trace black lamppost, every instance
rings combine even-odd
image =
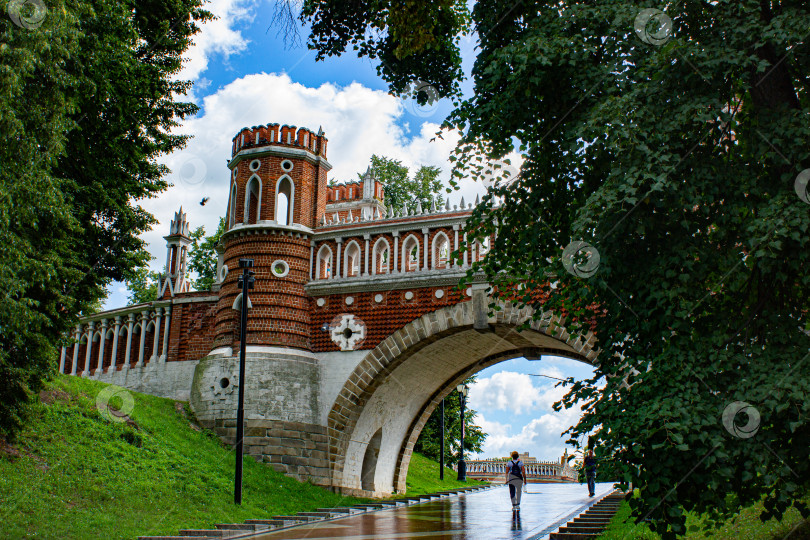
[[[236,459],[234,493],[234,504],[241,504],[242,498],[243,441],[244,427],[244,402],[245,368],[247,322],[247,312],[249,305],[248,290],[253,288],[255,272],[248,270],[254,266],[254,259],[240,258],[239,265],[243,272],[238,278],[238,285],[241,289],[240,318],[240,344],[237,417],[236,426]]]
[[[444,463],[445,441],[445,406],[444,399],[442,399],[440,409],[440,430],[441,434],[440,445],[440,480],[444,480]]]
[[[459,451],[458,472],[457,481],[466,481],[466,463],[464,459],[464,445],[465,427],[464,418],[466,402],[466,398],[470,387],[463,383],[456,386],[459,393],[460,401],[461,434],[461,439]]]

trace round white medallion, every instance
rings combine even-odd
[[[285,172],[289,172],[292,171],[293,167],[293,163],[289,160],[285,160],[281,162],[281,167]]]
[[[290,270],[288,263],[285,261],[280,259],[275,261],[271,265],[271,271],[274,277],[283,277],[287,276]]]
[[[249,169],[254,172],[258,170],[259,169],[261,165],[261,161],[257,159],[252,161],[251,161],[249,165]]]
[[[346,306],[347,305],[352,305],[354,302],[354,298],[351,296],[347,296],[345,299]]]
[[[444,294],[445,294],[444,291],[445,290],[439,289],[435,291],[434,294],[437,299],[439,299],[443,298]]]
[[[404,295],[405,299],[408,300],[412,300],[414,297],[414,293],[411,291],[407,291]]]
[[[381,303],[383,300],[383,295],[381,294],[376,294],[374,298],[375,302],[377,303]]]
[[[227,265],[223,265],[220,269],[219,274],[219,280],[220,282],[224,281],[229,271],[228,267]]]
[[[326,302],[325,298],[318,298],[316,302],[317,306],[322,307],[324,306]]]
[[[471,287],[468,287],[465,292],[467,296],[471,296],[472,295],[472,291]]]

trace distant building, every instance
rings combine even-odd
[[[578,482],[577,471],[568,464],[567,449],[558,461],[540,461],[534,457],[530,456],[528,452],[519,454],[519,459],[524,462],[528,483],[547,483]],[[471,479],[494,482],[503,482],[509,466],[510,457],[467,461],[467,476]]]

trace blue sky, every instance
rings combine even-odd
[[[413,169],[423,164],[441,167],[443,181],[449,179],[450,164],[448,158],[457,140],[453,135],[431,142],[442,120],[452,109],[448,100],[442,100],[433,107],[418,107],[414,102],[389,95],[386,86],[377,75],[374,62],[350,54],[315,63],[315,54],[302,46],[290,47],[272,24],[273,2],[252,0],[214,0],[206,7],[219,18],[205,25],[188,54],[181,78],[195,81],[190,98],[202,107],[198,115],[185,121],[177,131],[194,136],[185,149],[161,159],[172,171],[169,180],[173,185],[158,198],[140,202],[160,223],[143,235],[154,258],[150,267],[158,271],[165,263],[165,235],[174,212],[182,204],[192,228],[203,225],[210,233],[226,210],[229,172],[226,167],[232,136],[242,127],[274,122],[307,127],[316,131],[321,125],[329,139],[329,161],[334,167],[329,176],[339,181],[354,179],[357,173],[365,170],[373,153],[399,159]],[[565,393],[550,379],[528,375],[541,373],[559,377],[587,378],[593,373],[589,365],[561,358],[543,358],[540,362],[521,359],[504,362],[480,372],[469,398],[470,406],[479,413],[478,422],[491,435],[484,446],[484,456],[502,456],[512,450],[527,451],[541,459],[555,459],[561,455],[565,444],[559,434],[576,421],[579,411],[553,412],[550,405]],[[463,196],[470,202],[486,188],[471,181],[462,183],[460,191],[449,196],[456,202]],[[106,307],[111,308],[126,304],[126,289],[118,283],[112,285]],[[461,42],[465,69],[468,74],[474,59],[474,37]],[[202,197],[211,197],[205,207],[198,205]],[[468,80],[461,87],[468,93],[472,86]]]

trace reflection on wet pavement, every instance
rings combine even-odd
[[[523,495],[519,517],[513,518],[508,489],[504,486],[480,492],[437,500],[415,505],[360,514],[335,520],[309,524],[290,529],[251,536],[253,540],[299,539],[316,540],[339,538],[344,540],[425,539],[481,540],[494,539],[539,540],[546,537],[571,517],[579,513],[612,490],[612,484],[597,485],[596,497],[589,498],[585,484],[530,484],[528,493]]]

